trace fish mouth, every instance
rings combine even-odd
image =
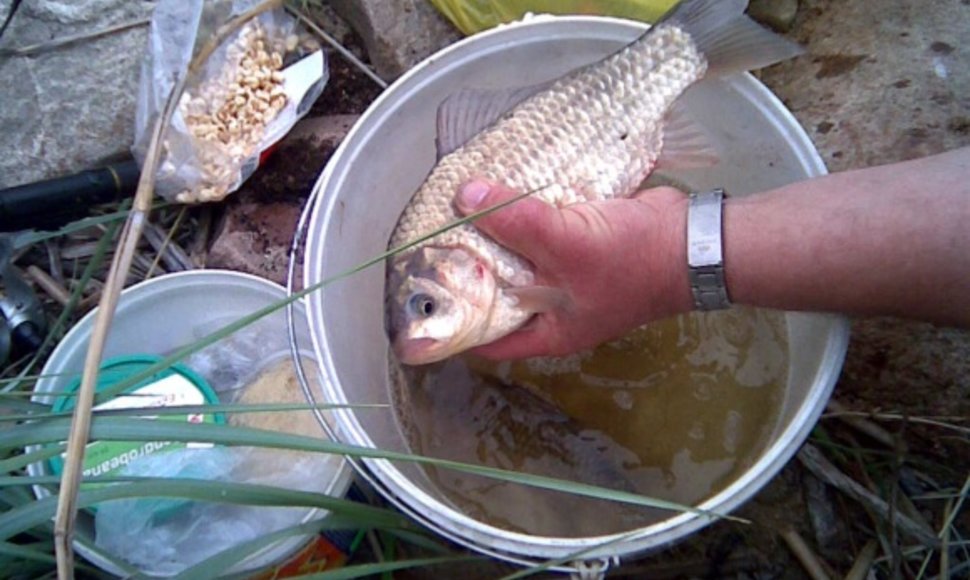
[[[439,361],[447,357],[447,353],[443,353],[440,348],[435,348],[442,345],[441,341],[430,338],[415,338],[413,339],[399,339],[394,342],[394,352],[400,362],[409,365],[417,365],[426,364]]]

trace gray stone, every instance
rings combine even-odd
[[[0,84],[4,90],[0,119],[0,188],[53,177],[95,167],[126,154],[133,139],[135,96],[140,60],[145,49],[148,26],[141,27],[28,56],[0,57]],[[148,1],[112,0],[34,0],[21,4],[0,43],[1,47],[19,47],[77,34],[98,31],[110,26],[150,16],[153,3]]]
[[[798,0],[751,0],[748,9],[748,13],[753,19],[778,31],[784,32],[790,30],[796,17],[798,10]]]
[[[416,64],[440,49],[460,39],[461,35],[427,0],[396,0],[392,2],[385,0],[332,0],[330,4],[362,37],[371,60],[378,74],[386,80],[391,80],[399,76]]]

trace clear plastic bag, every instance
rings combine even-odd
[[[155,191],[167,200],[185,203],[217,201],[234,191],[257,169],[263,153],[284,136],[307,111],[322,91],[328,77],[325,57],[317,42],[300,29],[296,20],[281,8],[265,11],[245,23],[209,54],[197,71],[188,73],[194,56],[207,52],[217,32],[232,19],[263,3],[259,0],[159,0],[154,11],[146,56],[142,64],[136,113],[134,156],[143,165],[153,125],[179,76],[189,74],[185,88],[163,140]]]
[[[97,546],[149,574],[173,575],[209,557],[241,543],[298,524],[312,516],[308,508],[239,505],[174,498],[153,498],[148,497],[98,503],[95,521]],[[350,477],[342,455],[293,451],[282,449],[188,443],[186,448],[160,451],[131,460],[117,476],[184,478],[264,485],[317,493],[342,493],[340,481]],[[204,378],[223,404],[255,405],[281,403],[306,405],[307,401],[297,381],[282,311],[254,322],[189,356],[182,363]],[[302,409],[289,411],[227,412],[225,421],[230,425],[314,437],[326,436],[312,411]],[[237,318],[218,318],[195,326],[191,331],[196,339],[210,334]],[[315,368],[303,368],[315,389]],[[323,517],[320,511],[311,517]]]
[[[96,542],[98,547],[122,558],[142,571],[154,575],[174,575],[228,548],[298,524],[311,517],[308,508],[241,505],[163,498],[137,498],[100,503],[95,518]],[[129,464],[121,475],[134,476],[203,479],[275,486],[300,491],[319,491],[321,483],[332,480],[342,459],[338,456],[246,447],[213,447],[205,449],[184,449],[145,456]],[[312,517],[324,517],[322,511]]]

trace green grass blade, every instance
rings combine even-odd
[[[392,529],[385,529],[384,532],[388,535],[395,537],[400,541],[408,543],[415,546],[432,552],[439,555],[451,554],[452,550],[442,544],[435,538],[419,531]]]
[[[286,528],[236,545],[210,557],[184,570],[176,576],[174,580],[205,580],[218,577],[225,571],[230,569],[250,555],[260,551],[275,543],[293,536],[317,534],[325,529],[335,529],[339,528],[356,529],[360,527],[352,520],[335,515],[331,515],[326,518],[313,521]]]
[[[354,565],[318,573],[291,577],[295,580],[347,580],[377,575],[385,572],[389,572],[411,568],[448,564],[478,560],[483,558],[479,556],[449,556],[443,557],[420,558],[390,562]]]
[[[84,270],[82,276],[61,313],[51,326],[34,356],[19,374],[18,379],[24,376],[28,376],[31,370],[40,362],[43,355],[47,350],[58,338],[66,326],[81,299],[82,292],[101,265],[121,222],[117,220],[112,221],[97,243],[95,250]],[[18,386],[21,381],[17,381],[4,386],[0,391],[9,392]],[[67,230],[72,226],[70,225],[63,227],[60,236],[75,230]],[[29,242],[35,243],[46,238]],[[128,211],[125,209],[123,214],[127,215]],[[125,200],[125,207],[130,202]],[[86,228],[93,224],[87,224]]]
[[[191,424],[110,417],[93,419],[90,438],[99,440],[208,442],[229,445],[268,447],[420,463],[550,490],[679,512],[690,512],[711,517],[718,517],[749,524],[749,521],[737,517],[703,510],[669,501],[650,498],[629,492],[613,490],[592,485],[495,468],[390,451],[344,444],[328,440],[235,426],[212,424]],[[0,432],[0,449],[24,447],[28,445],[63,441],[68,434],[69,420],[53,419]]]
[[[257,506],[303,507],[324,509],[337,515],[355,518],[355,525],[381,527],[409,527],[413,526],[403,515],[393,511],[319,493],[297,491],[261,485],[201,480],[152,478],[147,480],[80,491],[78,505],[81,509],[110,500],[151,497],[156,498],[184,498],[199,501]],[[5,541],[17,534],[50,521],[55,512],[58,498],[53,495],[29,503],[0,514],[0,541]]]
[[[49,544],[49,549],[41,551],[33,547],[29,547],[2,541],[0,544],[0,555],[7,557],[25,560],[30,560],[38,562],[56,563],[56,559],[53,555],[53,544]]]
[[[42,461],[58,455],[62,453],[66,446],[62,444],[47,447],[0,461],[0,473],[9,473],[23,468],[30,464]]]
[[[95,542],[82,537],[75,536],[74,542],[83,547],[91,554],[101,558],[104,562],[109,562],[117,568],[125,573],[127,577],[135,577],[139,575],[139,570],[127,562],[97,546]],[[75,566],[79,569],[83,568],[89,571],[96,570],[95,576],[108,579],[113,580],[117,577],[99,569],[91,568],[76,561]]]
[[[126,207],[130,204],[130,200],[124,200],[121,205],[124,209],[103,215],[84,218],[69,223],[54,231],[33,231],[25,233],[17,238],[16,242],[17,248],[72,234],[96,226],[105,224],[114,225],[121,223],[129,214],[131,210]],[[165,202],[160,202],[153,205],[153,209],[159,209],[172,204]]]
[[[0,570],[6,573],[2,577],[6,580],[43,580],[56,578],[56,572],[55,567],[49,564],[30,560],[26,561],[18,559],[10,560],[4,558],[0,560]]]
[[[24,400],[24,398],[19,396],[21,393],[5,393],[0,396],[0,409],[4,410],[15,411],[26,413],[39,412],[45,412],[50,410],[49,406]],[[23,393],[26,396],[32,395],[32,393]]]
[[[0,502],[11,507],[17,507],[28,504],[35,500],[32,493],[22,487],[16,487],[14,488],[0,490]]]
[[[107,417],[118,416],[127,417],[175,415],[194,413],[251,413],[319,410],[350,409],[389,409],[389,404],[321,404],[299,403],[268,403],[264,404],[219,404],[197,405],[181,405],[165,407],[137,407],[118,409],[111,409],[93,410],[93,417]],[[0,416],[0,423],[11,421],[39,421],[64,418],[71,418],[72,410],[59,412],[48,412],[33,414]]]

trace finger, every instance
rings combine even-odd
[[[558,209],[543,201],[530,197],[525,197],[491,213],[478,218],[473,222],[476,226],[500,243],[534,261],[545,258],[545,249],[562,244],[563,220]],[[503,186],[489,183],[481,180],[474,180],[463,186],[456,199],[456,207],[466,216],[514,199],[521,194]]]
[[[658,201],[661,202],[669,202],[684,198],[686,194],[678,189],[670,186],[660,186],[641,190],[632,195],[632,199],[639,201],[652,202]]]
[[[531,324],[511,334],[485,345],[475,347],[471,352],[482,357],[495,360],[511,360],[539,356],[550,355],[553,343],[550,339],[550,333],[551,329],[542,317]]]

